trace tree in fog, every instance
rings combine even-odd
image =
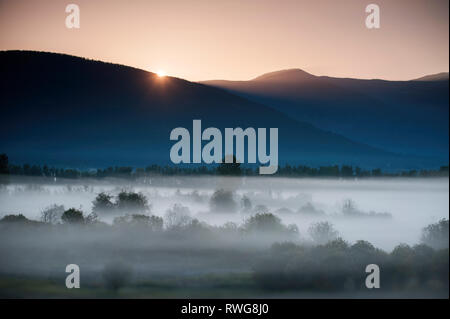
[[[58,205],[54,204],[54,205],[48,207],[44,209],[41,213],[41,221],[47,223],[52,224],[56,224],[60,222],[65,209],[63,205]]]
[[[105,224],[99,220],[98,215],[94,212],[93,212],[86,216],[85,220],[84,220],[86,224],[91,224],[89,225],[98,224]]]
[[[264,205],[257,205],[253,208],[253,212],[257,214],[269,214],[270,212],[268,207]]]
[[[322,210],[316,208],[312,203],[308,202],[299,209],[298,212],[300,214],[315,216],[325,215],[325,212]]]
[[[219,189],[214,192],[210,200],[210,208],[212,212],[235,212],[237,208],[237,204],[234,200],[232,191],[223,189]]]
[[[427,227],[423,228],[422,233],[421,242],[433,248],[438,249],[449,248],[449,219],[442,219],[438,222],[433,224],[428,225]]]
[[[153,231],[159,231],[163,230],[163,222],[164,224],[163,218],[154,215],[150,216],[139,214],[133,214],[131,215],[121,216],[115,218],[113,223],[117,226],[124,226],[141,227],[148,228]]]
[[[63,212],[61,219],[64,223],[69,224],[79,224],[84,223],[84,219],[82,211],[78,210],[74,208],[71,208]]]
[[[184,227],[188,225],[192,220],[192,219],[190,215],[190,211],[188,207],[178,204],[174,204],[174,206],[166,211],[166,214],[164,215],[164,219],[166,226],[168,229],[172,229]]]
[[[346,199],[344,202],[342,210],[343,214],[347,216],[358,215],[362,212],[359,212],[356,206],[356,203],[351,199]]]
[[[274,215],[270,213],[260,213],[262,214],[257,214],[247,219],[242,227],[246,232],[253,233],[277,233],[294,234],[298,233],[298,228],[294,225],[285,226],[281,221],[281,219]]]
[[[114,203],[112,201],[112,196],[103,192],[102,192],[98,194],[93,202],[93,207],[92,211],[97,214],[110,213],[115,207]]]
[[[325,221],[324,222],[320,222],[312,224],[308,229],[308,233],[316,244],[322,245],[337,239],[339,235],[338,231],[334,229],[333,225],[329,222]]]
[[[23,214],[13,215],[15,214],[11,214],[9,215],[5,215],[0,221],[0,222],[5,223],[26,223],[30,221],[30,220],[26,218]]]
[[[252,208],[252,204],[249,198],[245,195],[241,198],[241,208],[242,212],[250,212]]]
[[[150,210],[150,208],[146,197],[141,193],[129,192],[123,191],[118,194],[116,205],[120,211],[139,213],[144,214]]]

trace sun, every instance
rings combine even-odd
[[[157,77],[165,77],[166,76],[166,72],[163,70],[158,70],[156,74],[159,76]]]

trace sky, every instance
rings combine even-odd
[[[215,79],[248,80],[267,72],[291,68],[300,68],[313,74],[339,77],[376,78],[391,80],[406,80],[449,70],[449,0],[316,0],[312,1],[264,0],[120,0],[0,0],[0,50],[18,49],[57,52],[128,65],[154,72],[162,70],[171,75],[194,81]],[[368,29],[365,24],[367,14],[364,9],[370,2],[380,6],[380,29]],[[67,15],[65,8],[70,2],[80,7],[80,29],[67,29],[65,22]]]

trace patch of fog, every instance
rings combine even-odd
[[[233,190],[235,203],[240,206],[241,199],[245,196],[250,200],[253,208],[258,205],[263,205],[272,213],[277,214],[285,224],[297,224],[301,237],[308,238],[307,229],[314,222],[327,220],[331,222],[345,240],[353,242],[362,238],[383,249],[390,250],[400,243],[414,244],[418,243],[422,228],[441,219],[449,217],[449,178],[418,179],[367,179],[355,180],[276,178],[253,177],[241,178],[197,177],[156,177],[150,179],[135,181],[128,181],[108,179],[102,180],[59,180],[55,182],[45,179],[11,178],[10,184],[0,189],[0,216],[8,214],[22,214],[31,219],[39,219],[41,211],[52,204],[63,205],[66,209],[73,207],[82,210],[87,216],[92,210],[92,203],[98,193],[105,192],[114,196],[123,190],[139,192],[146,196],[151,207],[150,214],[163,217],[174,204],[180,204],[189,208],[191,216],[213,225],[221,225],[231,220],[239,224],[255,212],[215,213],[210,211],[210,199],[216,189],[228,188]],[[364,216],[346,217],[342,213],[344,202],[349,199],[353,201],[358,211],[365,213],[374,212],[391,214],[393,218],[381,218]],[[322,215],[299,214],[298,210],[309,203],[315,209],[326,213]],[[112,222],[114,217],[108,216],[99,216],[103,221]],[[285,213],[275,213],[283,208]]]

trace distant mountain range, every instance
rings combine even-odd
[[[268,73],[248,81],[228,81],[220,80],[201,82],[208,85],[225,89],[232,93],[269,106],[288,115],[296,120],[309,122],[319,128],[343,135],[353,140],[393,152],[421,156],[432,156],[448,160],[449,148],[449,86],[448,73],[441,73],[424,77],[411,81],[362,80],[356,79],[315,76],[299,69],[291,69]]]
[[[436,73],[438,74],[427,75],[413,80],[414,81],[448,81],[449,79],[449,73],[447,72]]]
[[[0,68],[2,76],[0,80],[0,136],[0,153],[6,152],[13,163],[34,163],[76,167],[81,168],[115,165],[141,166],[151,164],[170,164],[169,151],[174,142],[169,140],[170,131],[178,125],[192,130],[192,119],[201,119],[204,128],[212,126],[222,129],[226,127],[279,127],[279,156],[281,164],[305,164],[314,166],[336,164],[348,164],[368,168],[380,167],[389,169],[432,167],[447,164],[442,158],[421,156],[398,155],[393,148],[389,151],[350,139],[338,133],[329,132],[332,128],[320,129],[303,120],[299,114],[286,111],[282,103],[276,105],[266,97],[259,96],[259,88],[251,94],[238,89],[237,94],[213,87],[225,82],[210,82],[206,85],[171,77],[159,77],[153,73],[125,66],[89,60],[67,55],[28,51],[1,51],[0,56]],[[249,82],[263,85],[271,93],[292,92],[294,100],[292,108],[300,108],[295,94],[312,99],[321,91],[317,105],[327,102],[325,109],[331,109],[333,100],[335,109],[332,114],[322,114],[330,124],[334,113],[341,119],[345,113],[350,118],[359,113],[352,111],[345,105],[354,98],[358,101],[370,101],[367,93],[352,93],[356,91],[376,90],[377,85],[362,86],[359,80],[343,80],[347,85],[337,86],[334,79],[325,80],[300,71],[268,74]],[[437,114],[443,115],[441,84],[435,86],[428,83],[414,82],[418,91],[404,92],[400,97],[407,96],[412,101],[420,100],[424,94],[431,97],[430,107],[434,107]],[[384,80],[380,85],[387,95],[386,99],[398,99],[394,89],[384,89]],[[440,126],[445,124],[441,118],[436,124],[437,146],[441,145]],[[389,119],[389,114],[381,114],[376,120]],[[281,86],[279,75],[286,80],[285,87]],[[378,127],[378,133],[384,137],[382,127]],[[303,81],[307,86],[299,88],[298,83]],[[310,119],[320,119],[319,112]],[[308,108],[312,106],[312,100],[308,100]],[[448,150],[448,122],[447,118],[447,146]],[[347,120],[347,125],[351,125],[352,120]],[[352,107],[357,110],[356,101]],[[428,118],[421,118],[427,124]]]

